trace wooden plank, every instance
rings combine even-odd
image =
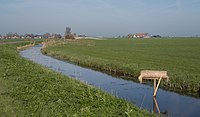
[[[162,75],[159,80],[155,90],[153,96],[155,97],[159,86],[162,78]]]
[[[162,78],[168,78],[167,73],[167,71],[158,71],[146,70],[142,70],[140,74],[140,76],[144,79],[149,79],[160,78],[158,77],[162,76]]]
[[[143,80],[154,80],[154,91],[153,96],[155,97],[160,84],[161,80],[164,79],[168,81],[169,81],[169,77],[167,75],[167,71],[158,71],[146,70],[142,70],[139,77],[138,78],[141,84]],[[158,83],[157,85],[157,81],[158,79]]]
[[[138,78],[141,84],[143,80],[143,79],[150,80],[157,79],[158,81],[161,75],[163,79],[167,79],[167,82],[169,77],[167,75],[167,71],[158,71],[146,70],[142,70],[139,77]]]

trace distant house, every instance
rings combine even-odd
[[[128,34],[127,37],[130,38],[150,38],[150,35],[147,33],[137,33],[135,34]]]
[[[43,35],[34,35],[34,39],[42,39]]]
[[[17,35],[16,35],[11,38],[15,39],[19,39],[21,37]]]

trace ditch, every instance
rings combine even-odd
[[[135,82],[119,78],[120,77],[113,76],[100,72],[92,70],[91,69],[78,66],[65,61],[58,60],[48,56],[44,55],[40,52],[41,46],[42,45],[38,45],[25,50],[24,50],[20,52],[21,56],[22,56],[37,63],[47,67],[55,71],[68,76],[84,82],[88,84],[99,88],[116,96],[120,98],[122,98],[130,102],[131,102],[140,108],[143,108],[148,110],[151,112],[159,113],[159,111],[160,111],[162,115],[171,116],[199,116],[200,114],[199,107],[200,109],[200,99],[188,96],[181,95],[176,93],[159,89],[157,94],[157,98],[153,98],[153,87],[148,85],[136,83]]]

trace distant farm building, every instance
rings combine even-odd
[[[131,38],[150,38],[150,35],[147,33],[138,33],[134,34],[128,34],[128,36],[126,37]]]

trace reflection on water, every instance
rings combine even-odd
[[[153,97],[153,112],[156,113],[157,113],[163,116],[168,116],[168,112],[166,111],[162,111],[161,113],[159,106],[159,104],[157,102],[156,97]]]
[[[140,108],[143,108],[158,113],[162,113],[166,115],[173,116],[179,116],[184,117],[186,116],[191,117],[195,117],[200,116],[200,99],[192,98],[194,97],[183,96],[176,93],[165,91],[161,89],[158,90],[156,99],[154,99],[152,95],[153,93],[153,87],[142,84],[140,84],[130,81],[125,80],[105,74],[105,73],[98,72],[87,68],[85,68],[62,61],[52,58],[48,56],[42,55],[40,51],[41,46],[36,46],[26,50],[20,52],[21,56],[22,56],[35,62],[45,66],[51,69],[61,73],[92,85],[110,93],[117,96],[117,97],[122,98],[136,105]]]
[[[160,111],[159,106],[157,102],[156,97],[153,97],[153,109],[154,113],[160,113]]]

